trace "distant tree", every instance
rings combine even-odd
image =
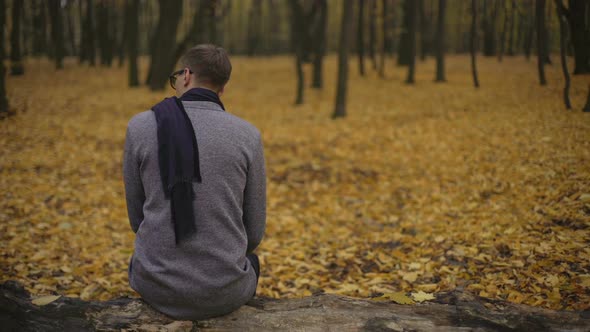
[[[408,14],[409,20],[409,31],[408,35],[409,45],[408,43],[410,59],[409,60],[408,73],[406,81],[407,84],[413,84],[415,81],[415,73],[416,51],[416,47],[417,17],[417,5],[416,1],[406,1],[410,3],[407,9],[409,10]]]
[[[114,41],[111,34],[111,28],[115,23],[110,20],[111,3],[105,0],[101,0],[103,1],[98,1],[97,8],[97,22],[98,42],[100,53],[101,65],[106,66],[111,66],[113,58],[113,45]]]
[[[419,32],[421,45],[420,50],[420,57],[423,62],[426,58],[426,56],[432,54],[433,39],[432,36],[432,10],[428,10],[426,0],[412,0],[417,1],[417,5],[419,14]]]
[[[259,52],[259,46],[261,38],[261,30],[262,8],[262,0],[253,0],[251,7],[249,11],[248,28],[248,33],[247,52],[248,56],[252,56]]]
[[[31,4],[33,32],[32,37],[33,43],[32,47],[33,47],[32,51],[33,55],[38,56],[46,53],[47,47],[47,28],[46,11],[45,0],[34,0]]]
[[[442,82],[446,81],[445,76],[444,62],[445,46],[445,20],[446,4],[446,0],[438,0],[438,15],[436,37],[436,75],[435,82]]]
[[[364,57],[364,16],[365,0],[359,0],[358,2],[359,8],[358,12],[357,35],[357,48],[359,64],[359,72],[361,76],[365,76]]]
[[[64,26],[66,31],[64,33],[66,41],[67,49],[66,54],[71,55],[77,55],[77,49],[75,39],[75,35],[74,24],[72,16],[72,11],[74,7],[75,3],[74,1],[68,1],[63,9],[63,13],[65,22]]]
[[[483,13],[482,17],[483,39],[483,56],[493,56],[497,53],[496,46],[496,27],[498,8],[498,0],[483,0]]]
[[[82,18],[83,13],[82,8],[82,2],[80,2],[80,19],[82,26],[81,38],[80,43],[80,55],[79,57],[80,63],[87,62],[93,67],[96,63],[96,43],[95,39],[94,16],[94,5],[93,0],[87,0],[85,8],[86,10],[85,14]]]
[[[5,79],[6,69],[4,64],[5,54],[5,35],[4,31],[6,18],[5,12],[6,8],[5,0],[0,0],[0,117],[5,117],[10,114],[8,100],[6,96]]]
[[[537,43],[537,48],[538,68],[540,84],[545,85],[547,84],[545,76],[544,65],[546,60],[546,56],[545,54],[546,48],[544,43],[546,42],[545,34],[546,30],[545,25],[545,0],[536,0],[536,8]]]
[[[370,0],[369,19],[369,39],[368,46],[369,58],[371,59],[373,70],[377,70],[377,61],[375,52],[376,36],[377,4],[377,0]]]
[[[327,0],[316,0],[313,5],[317,7],[318,16],[313,25],[313,38],[314,50],[313,67],[312,88],[323,88],[323,60],[326,49],[326,39],[327,17]]]
[[[346,102],[347,92],[348,70],[348,58],[351,29],[351,24],[349,24],[353,15],[353,0],[344,0],[344,6],[342,14],[338,62],[338,74],[336,96],[335,109],[332,118],[346,117]]]
[[[388,4],[388,0],[382,0],[382,39],[383,37],[381,52],[380,56],[379,75],[383,79],[385,76],[385,55],[387,51],[390,42],[389,35],[389,25]]]
[[[509,20],[508,36],[507,55],[512,56],[514,55],[514,37],[515,17],[517,9],[516,4],[516,0],[511,0],[511,7],[509,15]]]
[[[504,12],[503,19],[503,23],[501,32],[500,37],[500,47],[498,53],[498,62],[502,62],[505,50],[506,39],[506,35],[507,33],[509,16],[508,11],[508,7],[506,4],[505,0],[497,0],[500,1],[500,7],[502,7]]]
[[[48,6],[51,23],[51,31],[53,47],[53,55],[56,65],[56,69],[63,69],[64,47],[64,37],[62,19],[62,15],[60,5],[60,0],[48,0]]]
[[[10,72],[12,76],[24,75],[24,67],[22,62],[21,41],[21,22],[22,14],[24,10],[24,1],[13,1],[12,12],[12,25],[10,43],[11,41],[11,52],[10,56],[11,64],[11,68]]]
[[[398,46],[398,59],[397,64],[404,66],[409,65],[411,61],[411,40],[410,33],[412,21],[411,15],[413,8],[417,5],[414,3],[418,0],[403,0],[403,14],[401,31],[400,38]]]
[[[524,42],[523,44],[525,57],[528,61],[532,52],[532,47],[534,38],[535,30],[536,32],[535,25],[535,16],[536,14],[533,2],[534,0],[527,0],[526,3],[525,14],[527,11],[530,15],[524,15],[526,18],[526,30],[524,38]]]
[[[567,109],[571,109],[571,104],[569,96],[570,83],[570,79],[569,72],[567,67],[566,50],[568,42],[567,38],[567,23],[566,14],[563,10],[564,6],[562,0],[555,0],[557,14],[559,23],[560,31],[560,56],[562,69],[564,76],[565,80],[565,84],[563,93],[564,103]]]
[[[590,73],[590,1],[586,0],[569,0],[569,8],[566,8],[560,0],[558,5],[565,16],[569,25],[569,30],[571,34],[571,44],[573,47],[575,64],[573,74],[586,74]]]
[[[148,78],[147,83],[151,90],[161,90],[165,88],[168,76],[173,69],[176,62],[174,56],[176,41],[176,34],[182,11],[183,0],[159,0],[159,15],[157,27],[152,37],[151,44],[151,59],[148,74]]]
[[[479,83],[478,76],[476,60],[477,42],[478,38],[477,33],[477,0],[472,0],[471,6],[472,16],[471,32],[470,45],[471,61],[472,73],[474,85],[477,89],[479,87]]]
[[[129,64],[128,73],[128,82],[130,87],[138,86],[139,84],[137,59],[139,51],[138,46],[139,13],[139,0],[126,0],[125,15],[126,34],[124,39],[127,50],[127,55]]]
[[[304,45],[306,38],[307,31],[306,29],[304,9],[298,0],[290,0],[289,2],[291,13],[291,37],[292,47],[295,54],[295,60],[297,79],[297,86],[295,103],[296,105],[303,104],[304,96],[304,73],[303,68],[304,56]]]

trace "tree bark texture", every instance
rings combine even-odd
[[[405,305],[327,294],[320,294],[298,299],[281,299],[255,298],[236,311],[225,316],[199,321],[177,321],[154,310],[141,299],[120,298],[102,302],[86,302],[79,299],[63,297],[43,306],[31,304],[31,298],[21,285],[11,280],[0,285],[0,324],[7,331],[203,331],[441,331],[588,331],[590,320],[587,312],[556,311],[482,298],[460,291],[437,294],[436,300],[421,304]]]

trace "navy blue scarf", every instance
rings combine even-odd
[[[219,104],[224,111],[225,109],[218,96],[214,91],[202,88],[193,88],[182,95],[180,99],[175,97],[166,98],[151,108],[155,114],[157,125],[158,155],[160,174],[164,189],[165,197],[171,201],[171,215],[175,233],[175,243],[177,244],[196,232],[196,224],[194,218],[193,204],[194,194],[192,183],[202,181],[200,171],[198,146],[194,129],[181,101],[209,101]]]

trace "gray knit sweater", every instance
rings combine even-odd
[[[256,288],[256,274],[245,254],[258,246],[264,234],[266,222],[266,185],[265,164],[260,133],[253,125],[225,111],[216,103],[205,101],[185,101],[183,104],[194,128],[198,144],[202,183],[193,183],[195,195],[194,210],[197,231],[194,236],[176,246],[170,211],[170,201],[165,199],[159,171],[158,154],[157,127],[154,112],[146,111],[136,115],[128,122],[123,161],[124,184],[129,218],[132,230],[136,233],[134,253],[131,258],[128,271],[130,286],[141,295],[144,300],[159,311],[177,319],[198,320],[226,314],[242,306],[254,295]]]

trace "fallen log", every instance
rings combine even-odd
[[[295,330],[300,331],[476,331],[590,331],[590,311],[557,311],[483,298],[461,291],[437,294],[436,300],[422,304],[401,305],[390,302],[379,302],[330,294],[320,294],[298,299],[283,299],[255,298],[238,310],[226,316],[195,322],[174,320],[156,311],[140,299],[124,297],[103,302],[89,302],[75,298],[61,297],[48,304],[40,306],[33,304],[30,294],[16,281],[8,281],[0,285],[0,330],[5,331],[216,331],[224,330],[257,331]]]

